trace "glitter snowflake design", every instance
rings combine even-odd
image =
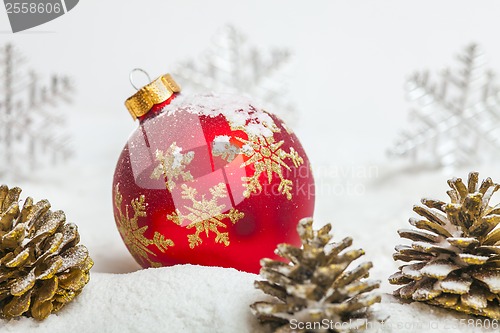
[[[260,176],[264,173],[267,177],[268,183],[270,184],[275,173],[280,179],[280,184],[277,191],[286,196],[288,200],[292,200],[292,191],[293,184],[291,180],[285,178],[283,174],[283,169],[292,170],[283,160],[290,159],[296,167],[300,166],[303,162],[303,158],[291,147],[289,153],[286,152],[281,148],[285,141],[275,142],[274,137],[250,137],[249,140],[238,138],[237,139],[244,144],[241,150],[249,159],[242,164],[242,168],[253,164],[255,171],[251,177],[243,177],[245,190],[243,195],[248,198],[253,193],[257,193],[262,190],[262,185],[260,181]]]
[[[292,125],[297,115],[294,105],[290,98],[283,73],[291,59],[291,51],[284,49],[272,49],[268,52],[264,52],[249,44],[246,37],[233,26],[226,26],[217,33],[213,40],[213,44],[200,58],[183,62],[173,72],[186,89],[190,91],[203,93],[213,91],[246,94],[257,100]]]
[[[144,235],[148,228],[148,226],[138,227],[138,219],[141,217],[146,217],[146,204],[144,195],[134,199],[131,202],[131,206],[134,212],[133,218],[129,216],[129,206],[126,204],[125,213],[122,212],[122,207],[123,197],[119,189],[119,185],[117,185],[115,191],[115,204],[117,211],[115,214],[115,220],[118,221],[118,228],[123,238],[125,243],[132,253],[137,255],[143,260],[148,262],[153,267],[158,267],[162,265],[152,260],[149,257],[157,255],[148,248],[150,245],[154,245],[157,249],[163,253],[170,247],[175,245],[173,241],[165,238],[161,233],[155,232],[151,240]]]
[[[44,86],[35,72],[22,66],[25,60],[15,49],[11,44],[0,47],[0,152],[0,159],[9,163],[0,163],[0,174],[25,175],[27,170],[31,172],[38,169],[45,164],[67,160],[73,154],[68,145],[69,137],[61,131],[65,124],[64,118],[58,113],[58,106],[63,103],[68,103],[73,90],[68,77],[52,76],[50,85]]]
[[[196,189],[189,187],[185,184],[181,184],[182,192],[182,198],[191,200],[193,206],[183,206],[189,212],[186,216],[177,209],[172,215],[167,215],[167,218],[180,226],[184,220],[188,221],[187,229],[195,229],[194,234],[188,235],[188,239],[190,248],[194,248],[202,243],[200,234],[204,232],[208,239],[210,231],[216,235],[215,242],[224,244],[226,247],[230,244],[228,232],[221,232],[218,228],[227,228],[227,222],[223,222],[227,219],[233,224],[244,217],[244,213],[232,208],[226,213],[224,213],[226,206],[218,203],[218,199],[228,197],[225,183],[221,183],[209,189],[212,196],[211,200],[207,200],[203,194],[200,201],[196,199],[197,193]]]
[[[484,70],[484,57],[476,45],[470,45],[458,58],[461,67],[457,71],[446,70],[442,72],[441,79],[436,83],[432,83],[427,72],[414,74],[407,83],[406,88],[409,99],[413,104],[411,111],[412,121],[412,128],[402,133],[395,145],[388,153],[393,156],[410,157],[413,163],[427,164],[432,167],[442,167],[453,168],[471,164],[483,160],[490,159],[500,153],[500,107],[499,90],[495,82],[495,75],[490,71]]]
[[[181,153],[182,149],[176,145],[174,141],[167,150],[165,154],[162,150],[156,150],[156,159],[159,163],[150,176],[153,179],[158,179],[163,176],[164,177],[167,190],[172,191],[176,186],[175,182],[180,176],[184,182],[195,180],[194,179],[190,172],[185,170],[186,166],[190,164],[194,157],[194,152],[191,151],[184,154]]]
[[[236,157],[236,156],[240,155],[240,149],[236,146],[230,143],[230,139],[229,136],[222,135],[224,136],[216,136],[212,144],[212,155],[219,157],[228,162],[232,162]]]

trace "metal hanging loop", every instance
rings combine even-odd
[[[134,73],[139,72],[143,73],[147,78],[149,84],[151,81],[151,79],[148,73],[144,70],[140,68],[135,68],[131,70],[129,74],[129,80],[132,86],[137,90],[141,89],[137,87],[134,83],[134,78],[133,80]]]

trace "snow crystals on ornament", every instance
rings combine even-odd
[[[182,155],[182,148],[177,146],[175,141],[168,148],[166,153],[160,150],[156,150],[156,159],[159,163],[150,176],[153,179],[158,179],[163,176],[165,179],[166,188],[171,191],[177,186],[175,182],[180,176],[184,182],[192,181],[194,180],[189,170],[186,171],[186,166],[190,164],[194,157],[194,152],[190,151]]]
[[[292,170],[285,160],[289,159],[294,166],[299,167],[305,160],[291,147],[288,153],[280,147],[284,144],[283,140],[276,142],[273,134],[281,131],[267,112],[260,108],[254,106],[250,100],[243,99],[239,96],[228,94],[206,94],[204,95],[195,95],[188,97],[179,97],[173,100],[171,104],[164,107],[167,114],[172,115],[181,110],[190,113],[212,117],[223,115],[233,131],[241,130],[247,135],[248,139],[238,137],[234,139],[244,144],[240,149],[231,145],[229,136],[217,136],[212,145],[212,154],[232,162],[238,152],[250,158],[240,165],[243,168],[252,164],[255,170],[251,177],[242,177],[245,189],[243,194],[247,199],[253,193],[257,193],[262,190],[261,177],[262,173],[267,176],[268,183],[271,183],[273,174],[277,175],[281,179],[277,190],[289,200],[293,199],[291,192],[294,183],[283,175],[283,169]],[[159,167],[152,173],[152,178],[158,179],[160,175]],[[175,175],[175,170],[169,172]],[[170,182],[172,177],[167,177]]]
[[[123,197],[119,190],[119,183],[115,188],[115,207],[116,205],[115,219],[118,223],[118,228],[126,245],[142,260],[149,262],[152,267],[161,267],[161,264],[151,260],[150,256],[156,256],[156,254],[148,248],[150,245],[154,245],[157,249],[163,253],[168,249],[168,247],[174,246],[174,242],[170,239],[166,239],[163,235],[158,232],[154,233],[153,239],[150,239],[145,236],[148,226],[139,227],[138,223],[139,217],[146,217],[146,200],[144,195],[134,199],[130,202],[134,213],[133,217],[130,217],[129,212],[129,206],[126,204],[125,213],[122,212],[122,207]]]
[[[446,70],[442,72],[440,81],[434,83],[430,80],[428,71],[414,74],[408,81],[405,88],[409,99],[414,105],[411,110],[412,128],[405,131],[400,135],[397,142],[389,151],[389,155],[394,156],[411,158],[412,162],[435,167],[456,167],[476,163],[480,160],[490,160],[500,152],[500,106],[499,89],[496,82],[494,73],[484,69],[484,57],[477,45],[469,45],[458,58],[461,67],[456,71]]]
[[[223,213],[226,209],[226,205],[217,203],[219,198],[226,198],[228,194],[224,183],[220,183],[209,189],[212,196],[211,200],[207,200],[203,194],[200,200],[196,199],[198,193],[196,189],[189,187],[185,184],[181,184],[182,190],[182,198],[187,199],[192,201],[192,206],[183,206],[190,213],[183,215],[178,208],[172,215],[167,215],[167,218],[178,225],[182,225],[184,220],[188,221],[187,229],[195,228],[195,233],[188,235],[189,245],[191,249],[202,243],[200,235],[203,231],[209,238],[209,231],[216,234],[215,243],[222,243],[226,246],[230,245],[228,232],[221,232],[218,228],[227,228],[227,218],[233,225],[245,215],[232,207],[227,213]]]
[[[215,137],[212,144],[212,155],[217,156],[228,162],[234,161],[235,157],[240,154],[240,149],[230,143],[230,137],[226,135],[221,135]]]
[[[293,102],[289,102],[288,88],[285,84],[286,80],[282,79],[284,70],[291,58],[291,52],[286,49],[272,49],[266,53],[249,44],[246,37],[233,26],[225,26],[214,37],[212,46],[199,58],[183,62],[173,72],[186,89],[194,92],[205,93],[215,91],[232,93],[247,94],[263,103],[272,109],[274,113],[285,119],[289,124],[293,124],[296,117],[296,110]]]
[[[177,112],[184,111],[201,116],[216,117],[220,115],[224,116],[231,127],[232,131],[242,130],[248,135],[268,137],[281,130],[276,125],[268,113],[254,104],[250,99],[238,95],[226,94],[206,93],[208,94],[196,94],[188,96],[180,96],[176,98],[168,105],[164,109],[169,115],[173,115]]]

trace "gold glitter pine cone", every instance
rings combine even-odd
[[[423,218],[411,218],[409,223],[417,229],[403,229],[398,231],[400,236],[412,241],[411,245],[398,245],[392,258],[406,262],[399,270],[389,278],[390,283],[404,285],[394,292],[396,296],[417,301],[421,301],[462,312],[500,320],[500,228],[497,227],[500,221],[500,205],[490,206],[490,199],[500,186],[488,178],[479,185],[477,172],[469,173],[467,185],[459,177],[447,181],[451,189],[447,192],[451,200],[451,204],[438,200],[422,199],[423,206],[417,205],[412,209]]]
[[[0,316],[7,318],[26,316],[41,320],[60,309],[80,293],[89,280],[89,271],[93,264],[85,246],[79,244],[79,236],[76,225],[66,222],[65,214],[61,211],[51,212],[49,202],[45,199],[34,204],[33,199],[28,197],[20,210],[19,202],[20,188],[16,187],[10,189],[4,185],[0,187]]]
[[[370,292],[380,286],[380,281],[365,280],[372,266],[372,262],[365,262],[351,270],[347,270],[350,264],[365,253],[362,249],[346,249],[352,245],[352,238],[346,238],[337,243],[329,243],[332,237],[330,233],[331,223],[316,231],[312,227],[313,221],[310,217],[300,220],[297,229],[303,245],[300,249],[285,243],[277,246],[276,253],[291,263],[262,258],[260,275],[266,280],[260,281],[255,281],[255,287],[276,299],[272,301],[257,302],[251,305],[252,312],[263,323],[269,323],[275,332],[334,332],[354,330],[359,330],[366,324],[368,307],[381,301],[380,294]],[[292,319],[302,323],[320,323],[324,320],[338,325],[330,325],[329,330],[319,329],[295,329],[291,323]]]

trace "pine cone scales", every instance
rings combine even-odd
[[[21,210],[18,203],[21,189],[16,187],[11,189],[4,185],[0,189],[0,307],[1,315],[6,318],[11,318],[23,315],[33,317],[38,320],[44,319],[51,313],[57,311],[79,294],[89,280],[89,271],[93,264],[85,246],[79,244],[79,236],[76,225],[65,223],[65,214],[61,211],[51,212],[49,201],[43,200],[35,204],[32,198],[27,198]]]
[[[424,219],[410,219],[410,224],[421,230],[409,229],[399,230],[399,235],[412,241],[411,246],[402,245],[396,247],[396,252],[393,256],[395,260],[401,260],[408,263],[400,267],[398,272],[389,278],[390,283],[404,286],[395,291],[395,295],[408,299],[425,302],[466,313],[500,319],[500,228],[497,227],[500,221],[500,205],[492,207],[489,204],[491,197],[500,187],[489,178],[478,184],[478,173],[470,173],[467,185],[460,179],[454,179],[447,181],[451,189],[448,193],[452,203],[447,203],[437,200],[422,199],[423,206],[415,206],[414,211]]]
[[[379,287],[380,281],[362,280],[368,276],[372,264],[368,262],[361,264],[350,271],[346,270],[351,263],[365,253],[362,249],[346,250],[352,243],[352,238],[346,238],[338,243],[328,244],[332,237],[329,233],[332,225],[328,224],[317,231],[312,230],[312,219],[307,218],[300,221],[297,228],[304,248],[297,248],[287,244],[279,244],[276,253],[291,262],[290,264],[265,258],[261,262],[262,268],[260,274],[266,281],[255,281],[255,287],[278,300],[270,302],[257,302],[251,305],[252,311],[262,323],[271,323],[276,332],[305,332],[306,330],[294,329],[291,324],[291,319],[304,323],[319,323],[326,319],[329,323],[343,324],[342,329],[358,328],[367,322],[363,318],[368,307],[375,303],[380,302],[380,296],[369,292]],[[308,332],[335,332],[340,331],[340,325],[332,325],[327,329],[307,329]]]

